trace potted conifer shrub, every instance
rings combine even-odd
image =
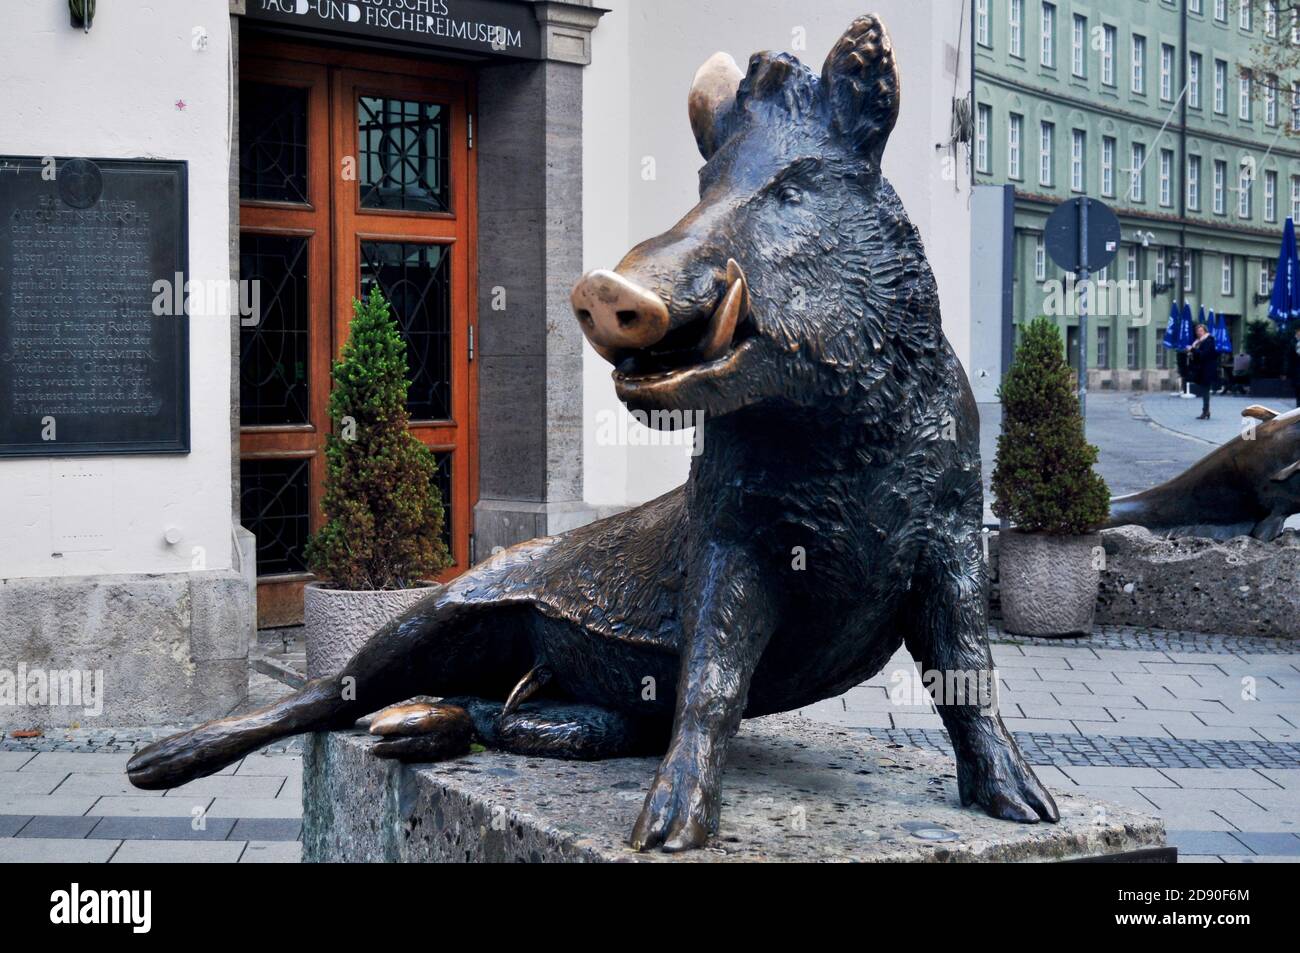
[[[1004,627],[1011,633],[1033,636],[1065,636],[1091,633],[1104,550],[1097,529],[1109,515],[1109,491],[1104,480],[1093,471],[1098,449],[1087,443],[1078,401],[1076,377],[1065,360],[1061,336],[1052,321],[1039,318],[1027,326],[1013,364],[999,391],[1003,416],[992,483],[995,514],[1010,521],[1014,527],[998,540],[999,576]]]
[[[451,561],[442,538],[444,511],[435,479],[436,464],[431,452],[408,430],[406,400],[409,383],[405,344],[383,295],[375,290],[363,301],[354,300],[349,337],[333,370],[333,388],[328,406],[333,429],[326,439],[326,471],[322,506],[326,522],[307,545],[307,565],[318,578],[303,590],[308,678],[335,674],[380,627],[430,593],[433,577]]]

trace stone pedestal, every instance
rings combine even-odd
[[[894,862],[1051,861],[1146,851],[1165,845],[1162,821],[1095,800],[1053,792],[1062,815],[1060,824],[1018,825],[959,806],[952,759],[876,741],[863,734],[815,724],[787,715],[746,722],[731,748],[725,775],[721,835],[711,848],[679,855],[637,854],[624,846],[655,771],[656,759],[621,759],[591,763],[562,762],[485,751],[436,765],[402,766],[370,757],[372,737],[358,730],[310,736],[304,755],[304,860],[318,862],[612,862],[841,861]]]
[[[1109,624],[1242,636],[1300,639],[1300,534],[1289,530],[1275,541],[1266,543],[1244,536],[1225,541],[1196,538],[1165,540],[1140,527],[1128,526],[1103,531],[1102,536],[1106,552],[1106,565],[1101,576],[1097,621]]]

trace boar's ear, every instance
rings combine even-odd
[[[697,71],[688,98],[689,117],[699,150],[706,160],[712,156],[720,144],[717,134],[721,120],[734,103],[738,86],[744,75],[732,57],[728,53],[719,52],[710,57]]]
[[[878,168],[885,144],[897,119],[899,107],[899,77],[890,39],[881,21],[875,15],[866,15],[855,20],[830,52],[823,66],[821,88],[829,109],[832,130],[861,152]]]

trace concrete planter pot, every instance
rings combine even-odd
[[[1097,555],[1102,545],[1100,533],[1077,536],[1057,536],[1040,533],[1024,533],[1012,530],[1001,535],[999,541],[999,573],[1003,626],[1009,632],[1023,636],[1056,637],[1090,634],[1095,616],[1100,577]]]
[[[435,583],[426,583],[416,587],[397,590],[340,590],[327,588],[318,582],[311,582],[304,589],[304,611],[307,677],[313,679],[337,674],[352,657],[380,628],[424,598],[437,592],[441,587]]]

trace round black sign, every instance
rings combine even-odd
[[[73,208],[84,209],[92,206],[99,200],[103,186],[102,172],[97,164],[90,159],[76,158],[67,161],[57,168],[56,173],[59,195],[63,202]]]
[[[1114,212],[1100,200],[1080,196],[1062,203],[1051,214],[1044,228],[1044,240],[1046,251],[1057,265],[1070,272],[1078,272],[1083,266],[1081,217],[1087,220],[1087,267],[1092,273],[1108,266],[1118,253],[1121,234],[1120,223]]]

